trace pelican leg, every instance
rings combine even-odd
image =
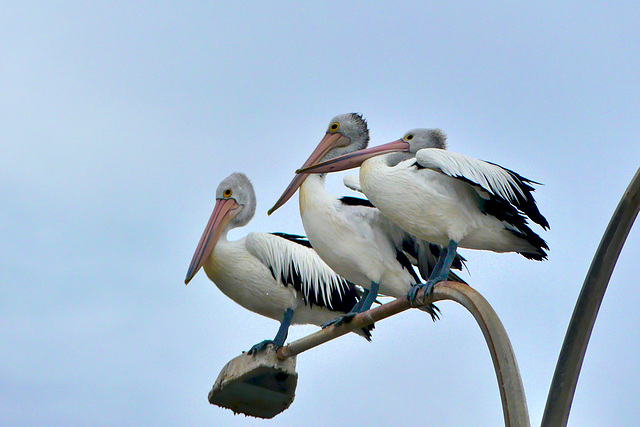
[[[363,294],[358,301],[348,313],[341,315],[336,318],[322,324],[320,325],[323,329],[331,325],[338,325],[342,323],[351,319],[360,312],[365,299],[369,294],[369,290],[365,288]]]
[[[363,297],[364,301],[361,307],[359,312],[363,312],[369,310],[376,299],[378,295],[379,288],[379,284],[374,282],[371,283],[371,288],[365,298],[364,294]]]
[[[286,340],[294,311],[290,308],[286,308],[288,309],[285,311],[283,320],[281,323],[277,333],[273,340],[265,340],[251,347],[248,352],[250,354],[254,354],[265,349],[267,345],[271,344],[275,346],[276,350],[284,345]]]
[[[334,325],[338,326],[343,323],[348,322],[356,315],[362,312],[369,310],[378,295],[379,284],[371,281],[371,289],[369,290],[365,289],[363,294],[359,301],[354,306],[349,313],[343,314],[332,320],[324,323],[320,326],[324,329],[329,326]]]
[[[358,301],[350,311],[349,313],[359,313],[365,300],[369,294],[370,293],[368,289],[363,289],[363,293],[359,300]]]
[[[451,266],[456,256],[457,242],[450,240],[449,244],[445,247],[442,248],[439,258],[426,283],[418,283],[411,288],[407,296],[412,305],[416,306],[423,305],[415,302],[417,294],[421,289],[425,288],[425,297],[431,295],[434,285],[439,282],[447,280]]]

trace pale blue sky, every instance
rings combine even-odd
[[[351,335],[299,356],[297,397],[290,409],[271,421],[256,421],[207,404],[207,393],[224,363],[252,345],[275,334],[277,323],[235,306],[201,273],[185,288],[182,279],[212,207],[217,183],[235,170],[251,177],[259,199],[256,219],[231,235],[236,239],[250,231],[303,232],[294,199],[269,218],[265,214],[322,136],[332,116],[357,110],[369,120],[373,144],[387,142],[413,127],[440,127],[448,133],[450,149],[503,165],[545,184],[535,191],[541,209],[552,225],[543,235],[551,247],[549,261],[539,264],[515,255],[464,251],[471,275],[464,277],[490,301],[509,333],[521,368],[533,426],[539,423],[562,339],[585,273],[614,208],[640,163],[640,5],[636,2],[541,2],[519,5],[512,2],[324,2],[129,2],[12,2],[0,14],[0,220],[2,296],[0,302],[0,425],[333,425],[338,426],[415,424],[493,426],[502,424],[500,400],[488,352],[473,318],[453,303],[441,303],[442,320],[434,324],[422,312],[405,313],[377,325],[372,344]],[[640,254],[640,227],[633,228],[611,282],[587,354],[570,419],[571,426],[640,425],[639,310],[636,267]],[[329,179],[330,188],[337,194],[349,194],[338,175]],[[315,327],[294,327],[289,339],[301,338]]]

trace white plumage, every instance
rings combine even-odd
[[[486,192],[479,189],[487,190],[491,193],[507,200],[511,203],[517,203],[517,194],[521,197],[525,196],[522,188],[514,175],[507,170],[497,165],[445,150],[436,148],[420,149],[416,154],[416,160],[421,167],[441,172],[449,177],[466,179],[477,184],[476,191],[485,198]]]
[[[540,214],[532,194],[534,182],[514,172],[497,165],[445,150],[445,135],[439,130],[415,129],[406,133],[402,139],[383,145],[347,154],[313,166],[301,169],[300,174],[333,172],[360,166],[359,181],[363,193],[381,212],[407,232],[433,243],[445,246],[453,239],[462,248],[491,250],[498,252],[517,252],[528,258],[540,260],[546,258],[547,244],[528,226],[527,217],[544,228],[549,228],[547,220]]]
[[[245,225],[251,220],[255,212],[255,195],[251,183],[244,174],[234,173],[221,182],[216,192],[216,205],[196,250],[185,280],[187,284],[201,267],[223,293],[240,305],[252,311],[282,322],[275,340],[267,340],[252,347],[252,351],[260,350],[268,343],[273,343],[277,346],[283,345],[290,323],[320,325],[334,318],[339,314],[348,312],[356,304],[358,294],[356,288],[329,268],[309,245],[303,237],[281,233],[265,233],[253,232],[236,241],[227,241],[227,234],[233,228]],[[370,334],[368,329],[357,332],[369,339]]]
[[[330,267],[355,284],[370,290],[372,281],[380,285],[380,294],[397,297],[404,296],[416,280],[415,274],[409,265],[404,267],[397,259],[397,252],[402,250],[402,237],[405,233],[382,216],[378,210],[372,207],[344,204],[341,200],[327,192],[324,186],[324,178],[311,176],[300,187],[300,211],[305,232],[316,251]],[[395,230],[396,240],[392,234]]]
[[[348,197],[338,198],[325,190],[324,175],[298,175],[292,181],[281,197],[270,211],[272,212],[287,201],[299,187],[299,208],[306,234],[317,253],[335,271],[348,280],[370,291],[368,298],[361,302],[360,310],[367,310],[378,293],[389,296],[398,297],[406,296],[411,288],[422,281],[410,263],[410,257],[418,264],[421,272],[426,279],[435,264],[440,249],[407,233],[387,218],[367,200]],[[305,163],[306,166],[366,147],[369,141],[368,128],[363,118],[357,114],[343,114],[332,119],[325,136]],[[344,182],[349,187],[357,191],[361,188],[357,178],[346,178]],[[461,268],[462,262],[459,258],[455,267]]]
[[[245,242],[246,249],[264,264],[276,278],[280,278],[281,284],[297,286],[292,283],[282,283],[288,278],[299,277],[300,287],[299,293],[304,301],[315,304],[332,309],[344,305],[344,300],[351,289],[344,279],[338,275],[326,265],[313,249],[297,244],[280,236],[267,233],[254,233],[248,235]],[[333,297],[337,297],[337,301],[333,301]]]
[[[380,146],[352,152],[313,166],[309,165],[297,171],[300,175],[338,171],[360,166],[359,181],[362,192],[382,213],[408,233],[444,247],[439,261],[427,284],[429,291],[435,282],[445,279],[455,250],[459,247],[504,252],[517,252],[529,259],[541,260],[546,258],[547,243],[528,227],[527,217],[547,229],[549,223],[540,213],[532,194],[534,182],[498,165],[446,151],[446,136],[440,130],[415,129],[406,133],[402,139]],[[413,289],[411,297],[417,293]]]
[[[343,184],[348,188],[354,191],[362,193],[362,190],[359,181],[359,177],[356,175],[348,175],[344,177],[343,178]]]

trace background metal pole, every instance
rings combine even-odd
[[[598,248],[586,277],[569,325],[553,377],[541,425],[545,427],[559,427],[566,426],[579,375],[590,336],[611,275],[623,246],[640,208],[640,168],[630,183],[610,221]]]

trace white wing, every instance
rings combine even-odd
[[[271,271],[272,275],[284,285],[292,285],[297,291],[301,293],[305,301],[310,305],[314,304],[334,310],[347,312],[351,309],[357,300],[356,288],[328,267],[320,258],[313,249],[278,235],[256,232],[248,234],[245,242],[247,250],[264,264]]]
[[[416,154],[416,163],[421,167],[440,172],[450,177],[462,180],[474,186],[482,198],[489,199],[491,195],[504,199],[528,216],[535,222],[548,229],[548,222],[539,212],[532,194],[534,188],[529,184],[536,183],[512,171],[495,164],[441,149],[433,148],[419,150]]]

